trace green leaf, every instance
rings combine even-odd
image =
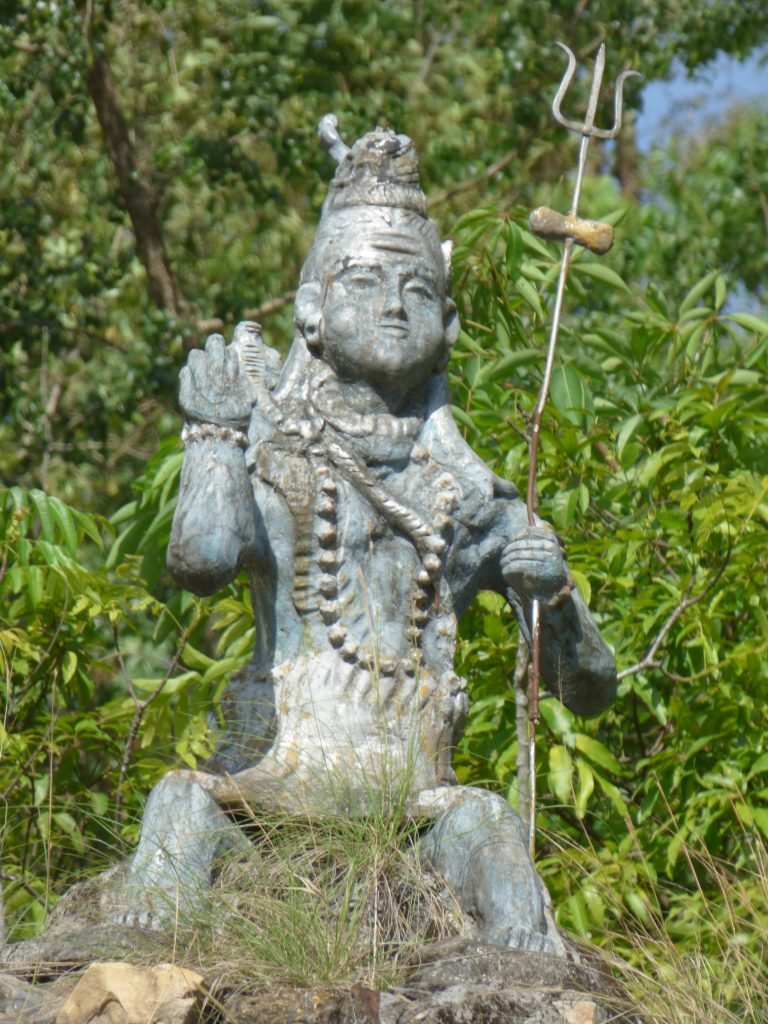
[[[503,380],[512,379],[511,371],[522,365],[535,365],[541,360],[540,352],[530,348],[516,350],[506,354],[499,359],[487,362],[478,372],[476,383],[489,383]]]
[[[768,840],[768,809],[761,807],[752,807],[752,810],[754,821],[761,833],[764,840]]]
[[[552,262],[552,253],[543,243],[540,239],[531,232],[521,228],[521,235],[525,248],[530,250],[542,259],[548,262]]]
[[[572,737],[573,729],[575,722],[575,716],[560,701],[553,697],[548,697],[540,701],[540,715],[554,736],[561,738]]]
[[[734,804],[734,808],[739,819],[742,824],[749,828],[753,825],[754,819],[753,809],[749,804],[742,801],[736,801]]]
[[[504,624],[498,616],[494,615],[485,615],[483,618],[483,627],[484,633],[493,644],[501,644],[508,636]]]
[[[65,652],[62,662],[62,678],[64,683],[68,683],[72,678],[77,670],[78,658],[75,652],[70,650]]]
[[[762,335],[768,334],[768,321],[749,313],[730,313],[724,319],[728,320],[754,333]]]
[[[515,283],[515,287],[526,302],[538,315],[542,320],[546,317],[538,293],[532,284],[524,277],[519,276]]]
[[[639,890],[634,890],[630,889],[624,892],[624,901],[629,910],[642,922],[646,924],[650,923],[650,916],[648,906],[645,898]]]
[[[695,285],[690,290],[685,297],[680,305],[680,313],[684,314],[695,306],[697,302],[720,276],[720,270],[713,270]]]
[[[606,906],[604,898],[596,889],[590,886],[586,886],[580,891],[589,912],[589,916],[596,926],[601,929],[605,929],[606,915]]]
[[[191,682],[201,682],[200,674],[196,671],[186,671],[163,682],[162,677],[144,678],[134,678],[133,683],[135,690],[148,694],[152,694],[160,689],[166,696],[173,694]]]
[[[599,262],[585,260],[581,260],[573,264],[573,271],[577,273],[586,275],[595,279],[611,287],[628,293],[630,289],[618,273],[612,269]]]
[[[626,445],[632,437],[640,424],[642,423],[644,418],[642,414],[636,413],[628,418],[622,425],[617,439],[616,448],[619,460]]]
[[[29,496],[39,519],[43,538],[50,543],[55,543],[55,536],[53,515],[51,505],[46,494],[39,490],[30,490]]]
[[[622,767],[616,758],[605,745],[598,740],[585,734],[578,732],[575,735],[575,745],[577,750],[584,755],[593,763],[619,776],[623,773]]]
[[[605,795],[611,802],[618,813],[624,818],[629,818],[629,812],[625,801],[618,788],[599,772],[595,771],[594,775],[599,787]]]
[[[582,758],[578,758],[576,762],[578,777],[578,786],[576,795],[575,806],[576,814],[580,821],[583,819],[586,813],[588,802],[594,790],[594,775],[590,766]]]
[[[508,221],[505,226],[506,244],[506,271],[510,278],[515,279],[519,276],[523,258],[524,248],[522,233],[516,224],[512,221]]]
[[[663,464],[663,453],[659,451],[654,451],[650,456],[643,461],[637,474],[637,483],[641,486],[645,486],[651,482],[657,475]]]
[[[60,536],[67,551],[73,557],[77,551],[79,539],[74,517],[72,512],[66,504],[55,496],[51,496],[48,500],[54,517],[59,527]]]
[[[592,590],[590,582],[587,576],[583,573],[575,569],[571,569],[570,572],[586,605],[589,606],[592,598]]]
[[[768,751],[759,756],[752,764],[746,777],[748,781],[757,774],[761,772],[768,771]]]
[[[453,404],[451,408],[454,417],[459,424],[461,424],[467,428],[473,433],[475,433],[477,429],[475,424],[470,415],[463,409]]]
[[[688,833],[688,829],[683,825],[672,835],[667,846],[666,853],[666,867],[668,872],[672,874],[681,850],[685,844]]]
[[[566,905],[574,931],[586,939],[591,936],[589,913],[583,897],[581,893],[576,893],[567,898]]]
[[[43,803],[48,801],[49,797],[50,781],[50,776],[46,773],[35,778],[33,784],[33,801],[35,807],[40,807]]]
[[[551,512],[555,528],[562,533],[566,533],[574,522],[579,501],[579,493],[576,488],[558,490],[553,498]]]
[[[182,652],[182,661],[191,668],[204,671],[209,669],[215,665],[214,659],[194,647],[188,642]]]
[[[559,744],[549,747],[549,775],[550,787],[557,798],[564,804],[570,803],[572,791],[573,761],[565,746]]]
[[[724,277],[719,273],[715,282],[715,309],[719,310],[724,303],[727,295],[727,283]]]
[[[24,579],[26,590],[26,595],[30,606],[33,610],[37,608],[41,601],[43,596],[44,582],[43,572],[41,567],[32,565],[27,567],[24,573]]]
[[[106,817],[109,807],[109,801],[106,794],[98,791],[91,791],[89,797],[93,814],[99,817]]]
[[[216,661],[204,672],[203,679],[204,684],[217,679],[223,678],[234,673],[243,667],[244,662],[248,659],[240,657],[235,657],[223,658]]]
[[[555,369],[552,376],[551,389],[551,396],[553,405],[565,414],[566,418],[577,427],[584,427],[588,412],[594,411],[594,404],[588,387],[580,374],[571,366],[562,366]]]

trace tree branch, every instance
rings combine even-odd
[[[133,753],[133,749],[145,712],[160,694],[176,670],[189,637],[199,620],[196,614],[191,624],[185,628],[180,637],[175,654],[171,660],[164,675],[150,695],[144,701],[139,701],[129,676],[125,673],[128,688],[136,706],[124,747],[124,751],[119,774],[114,814],[115,823],[119,824],[121,818],[122,800],[122,787],[127,775]],[[118,646],[118,658],[124,673],[125,667],[121,652]]]
[[[147,274],[148,288],[152,300],[159,308],[171,311],[174,315],[181,316],[185,310],[185,303],[177,281],[166,256],[158,210],[158,197],[138,168],[127,124],[122,111],[115,81],[105,55],[99,55],[88,71],[87,80],[89,93],[94,104],[109,158],[116,173],[120,195],[131,220],[136,240],[138,254]]]
[[[278,297],[267,300],[254,309],[245,310],[242,315],[244,319],[257,321],[261,318],[277,311],[294,301],[296,295],[296,291],[292,290]]]
[[[510,151],[496,161],[479,174],[461,181],[434,196],[430,196],[428,205],[431,209],[449,200],[455,196],[479,186],[509,165],[518,155],[518,149]]]
[[[696,577],[696,567],[692,572],[683,596],[667,618],[651,643],[644,656],[640,661],[618,673],[617,678],[620,680],[648,669],[656,669],[661,668],[661,661],[657,659],[657,653],[672,628],[685,611],[699,603],[710,593],[722,576],[730,560],[731,545],[714,575],[701,592],[692,597],[691,595]]]

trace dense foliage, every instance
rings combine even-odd
[[[544,41],[564,38],[585,61],[607,36],[610,79],[625,63],[662,78],[677,57],[694,69],[721,49],[740,55],[768,37],[763,3],[617,3],[365,3],[354,0],[88,4],[1,4],[0,79],[7,124],[0,177],[0,669],[5,708],[0,741],[4,910],[17,935],[33,929],[73,875],[97,869],[133,840],[144,794],[170,762],[195,764],[211,747],[206,711],[253,643],[247,593],[238,585],[204,603],[171,589],[162,567],[180,462],[174,382],[185,351],[210,330],[258,314],[273,345],[290,337],[291,291],[322,200],[330,167],[313,134],[319,115],[336,109],[348,138],[382,120],[414,136],[435,219],[456,241],[454,290],[465,325],[450,369],[457,417],[469,441],[497,471],[522,484],[527,470],[526,420],[538,387],[560,252],[526,232],[526,211],[540,202],[565,209],[576,143],[551,124],[548,106],[563,63]],[[577,720],[553,698],[545,699],[538,755],[541,836],[540,859],[566,926],[599,940],[609,919],[662,920],[682,944],[702,925],[695,904],[706,885],[687,851],[693,844],[749,873],[768,835],[768,628],[763,591],[768,572],[767,323],[764,312],[768,175],[764,110],[741,110],[721,126],[640,160],[632,143],[632,113],[642,96],[631,86],[627,129],[615,151],[596,152],[582,209],[617,224],[618,245],[603,259],[580,252],[573,265],[557,371],[541,444],[541,511],[565,537],[573,573],[617,655],[622,677],[618,704],[596,720]],[[457,763],[464,778],[498,785],[515,800],[515,625],[500,601],[483,596],[465,619],[460,660],[473,692],[472,713]]]
[[[677,301],[658,288],[633,296],[608,262],[584,255],[574,263],[570,302],[575,305],[599,282],[604,302],[595,296],[591,313],[572,320],[563,339],[543,441],[546,454],[540,478],[542,509],[564,535],[577,580],[617,655],[622,679],[616,708],[591,722],[579,721],[551,697],[542,706],[547,741],[540,747],[539,775],[547,791],[546,827],[596,848],[606,882],[621,883],[629,907],[643,907],[659,874],[682,884],[691,882],[689,865],[679,857],[682,843],[694,836],[727,859],[751,861],[748,833],[768,838],[768,811],[765,691],[768,664],[762,592],[768,566],[768,526],[765,376],[768,365],[768,320],[725,310],[726,280],[713,270]],[[476,255],[466,258],[465,282],[474,330],[463,337],[453,383],[469,438],[489,462],[512,479],[525,478],[528,449],[519,427],[535,401],[548,314],[531,285],[553,280],[558,258],[512,220],[486,210],[466,216],[458,233],[468,232]],[[494,599],[484,599],[464,625],[463,667],[473,679],[476,697],[463,753],[467,775],[490,770],[497,781],[515,790],[515,693],[509,682],[517,633]],[[572,927],[586,932],[603,923],[604,907],[577,894],[568,903]],[[620,310],[612,310],[611,292],[621,295]],[[475,237],[481,226],[488,233],[485,247]],[[633,853],[642,851],[642,863],[633,867]]]

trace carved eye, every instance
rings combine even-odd
[[[407,294],[413,296],[423,299],[434,301],[437,297],[435,288],[427,281],[421,278],[413,277],[406,282],[404,289]]]
[[[359,290],[368,290],[379,286],[379,276],[374,271],[361,268],[349,270],[345,275],[343,279],[345,284]]]

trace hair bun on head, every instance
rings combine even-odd
[[[350,148],[343,143],[338,131],[338,118],[330,113],[322,119],[318,130],[322,143],[338,163],[323,209],[323,216],[337,210],[354,206],[374,206],[393,207],[414,212],[423,217],[427,217],[427,202],[419,181],[419,166],[415,148],[410,138],[380,127],[357,140]]]

